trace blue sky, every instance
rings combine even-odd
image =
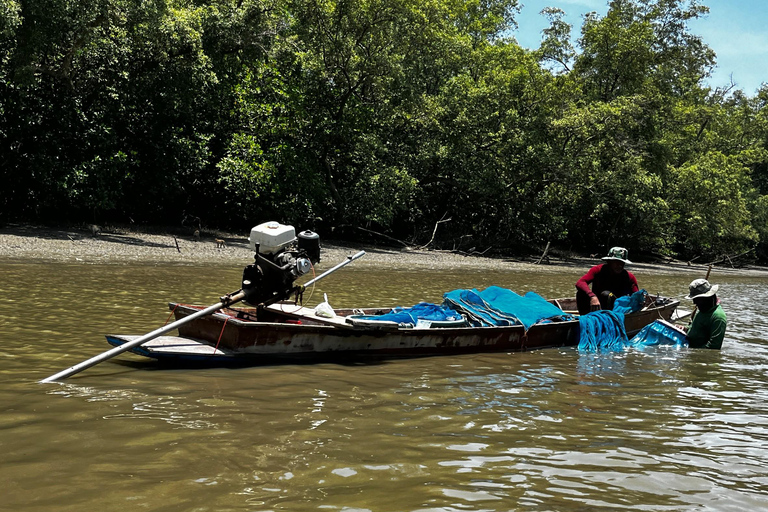
[[[701,0],[702,4],[710,7],[710,14],[705,18],[692,21],[689,26],[691,32],[702,37],[704,42],[717,53],[717,66],[708,82],[711,87],[725,87],[732,81],[748,95],[754,95],[762,82],[768,82],[768,0]],[[558,7],[567,13],[566,19],[573,27],[573,36],[579,36],[583,13],[594,11],[604,15],[607,11],[609,0],[519,0],[523,8],[516,18],[519,28],[513,35],[522,46],[537,49],[541,40],[541,30],[547,26],[547,20],[539,14],[543,8],[549,6]]]

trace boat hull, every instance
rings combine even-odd
[[[179,329],[181,336],[208,341],[241,353],[278,355],[332,353],[365,353],[385,355],[409,353],[414,355],[451,354],[490,351],[507,351],[570,345],[577,343],[578,333],[578,322],[567,322],[540,333],[532,340],[525,332],[522,326],[477,328],[405,329],[392,330],[371,328],[357,329],[341,329],[333,326],[292,324],[267,322],[253,324],[239,325],[236,320],[229,320],[225,326],[221,319],[211,317],[193,321]]]
[[[526,331],[522,325],[495,327],[441,327],[437,328],[405,327],[390,323],[357,323],[352,319],[357,315],[379,315],[392,309],[383,308],[336,310],[337,316],[331,319],[315,316],[313,310],[290,304],[277,304],[262,308],[226,308],[211,315],[197,318],[179,326],[179,336],[164,336],[135,348],[132,352],[149,357],[167,360],[229,361],[243,359],[253,362],[267,362],[291,360],[327,360],[354,358],[362,356],[399,357],[412,357],[490,352],[509,352],[578,345],[580,325],[578,320],[556,321],[537,324]],[[657,319],[670,320],[680,302],[669,299],[650,298],[642,311],[625,315],[625,325],[628,336],[632,336],[645,326]],[[204,307],[172,303],[168,305],[178,321],[199,311]],[[551,301],[566,312],[575,307],[575,299],[559,299]],[[109,344],[118,345],[131,340],[131,336],[109,335]]]
[[[543,323],[534,325],[526,332],[523,326],[485,327],[407,328],[390,325],[353,325],[344,320],[361,310],[337,310],[338,318],[331,320],[316,317],[311,309],[284,304],[261,309],[253,308],[230,308],[206,317],[199,318],[179,327],[180,336],[202,341],[240,354],[264,356],[308,356],[320,354],[356,354],[418,356],[503,351],[519,351],[577,345],[579,340],[579,320]],[[651,304],[645,310],[624,316],[627,335],[631,336],[656,319],[669,320],[679,302],[669,300],[661,305]],[[177,304],[169,304],[177,320],[199,311],[199,307]],[[391,308],[374,308],[362,311],[366,316],[387,312]],[[566,311],[572,304],[572,299],[559,299],[556,303]]]

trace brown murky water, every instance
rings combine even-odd
[[[351,512],[553,510],[759,510],[768,507],[768,351],[764,310],[767,279],[729,277],[718,280],[730,327],[722,351],[656,349],[615,354],[581,354],[573,348],[520,353],[396,360],[374,364],[277,366],[230,369],[167,369],[133,355],[122,355],[55,385],[37,381],[107,349],[104,333],[145,333],[164,323],[169,300],[209,304],[238,287],[241,267],[0,263],[2,279],[0,298],[0,481],[3,485],[0,509],[11,511],[232,511],[325,510]],[[519,292],[534,290],[545,296],[569,296],[578,275],[570,272],[540,274],[458,270],[388,271],[353,264],[318,284],[313,303],[326,291],[333,306],[410,305],[422,300],[440,302],[442,293],[455,288],[501,285]],[[683,295],[692,275],[658,276],[636,272],[647,291]]]

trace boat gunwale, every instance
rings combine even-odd
[[[358,325],[350,323],[342,325],[328,324],[318,320],[295,315],[296,319],[306,319],[314,322],[309,324],[286,322],[278,322],[253,319],[245,319],[219,311],[208,316],[238,328],[255,329],[261,327],[270,327],[294,329],[301,331],[319,329],[325,331],[346,330],[359,333],[372,332],[389,332],[423,334],[430,332],[435,333],[443,333],[476,331],[491,332],[513,330],[522,330],[526,332],[534,328],[541,328],[549,326],[567,326],[579,323],[579,315],[573,315],[575,319],[533,324],[527,331],[521,324],[502,326],[473,326],[469,325],[450,327],[420,328],[389,325],[376,326],[368,324]],[[627,318],[631,320],[670,309],[674,311],[680,304],[680,300],[667,297],[662,297],[670,302],[631,313],[625,315],[625,324]],[[175,315],[177,311],[188,314],[176,318],[183,318],[204,308],[206,306],[170,302],[169,307]],[[338,308],[337,312],[348,312],[352,314],[361,310],[380,311],[393,309],[389,307],[371,307],[369,308]],[[225,309],[231,311],[248,313],[250,311],[256,312],[258,308],[254,307],[246,308],[236,308],[230,307]],[[296,314],[286,311],[277,311],[273,309],[269,313],[277,315],[285,315],[287,319]],[[575,300],[572,298],[552,299],[558,301]],[[571,314],[564,311],[563,314]]]

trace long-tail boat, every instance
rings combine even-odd
[[[377,319],[393,308],[344,309],[323,315],[314,309],[299,305],[307,287],[364,254],[364,250],[300,286],[294,282],[309,272],[320,259],[319,236],[309,230],[296,235],[294,227],[269,221],[253,228],[248,239],[254,254],[254,262],[244,268],[240,290],[221,297],[218,303],[207,307],[171,303],[170,307],[177,320],[144,335],[107,335],[107,340],[114,348],[46,378],[43,383],[61,380],[127,351],[158,359],[192,361],[214,364],[237,361],[255,364],[287,360],[337,360],[364,356],[405,357],[525,350],[574,345],[579,341],[580,323],[575,314],[575,299],[559,299],[547,301],[537,296],[537,307],[553,309],[552,314],[532,322],[518,322],[501,311],[502,323],[486,325],[477,323],[471,312],[448,321],[415,321],[412,325]],[[680,302],[669,298],[644,296],[644,302],[638,310],[623,316],[626,332],[630,336],[655,320],[671,320]],[[238,302],[245,302],[252,307],[234,307]],[[165,335],[177,329],[179,335]]]
[[[446,355],[485,352],[507,352],[577,345],[579,340],[580,325],[577,318],[535,324],[527,329],[522,325],[473,327],[463,322],[425,322],[423,326],[413,326],[384,321],[358,320],[388,313],[393,308],[337,309],[333,318],[317,316],[315,309],[299,306],[291,302],[278,302],[266,306],[248,307],[227,307],[212,314],[194,319],[180,326],[178,336],[162,336],[132,349],[134,353],[158,359],[171,360],[175,359],[204,361],[247,360],[254,363],[265,362],[311,360],[326,361],[364,356],[405,357]],[[629,337],[656,319],[671,321],[680,301],[659,296],[648,296],[644,307],[640,311],[624,315],[625,328]],[[202,310],[203,306],[170,303],[169,307],[178,321]],[[552,304],[562,309],[566,319],[575,309],[575,298],[550,300]],[[132,341],[137,336],[107,335],[109,343],[116,346]]]

